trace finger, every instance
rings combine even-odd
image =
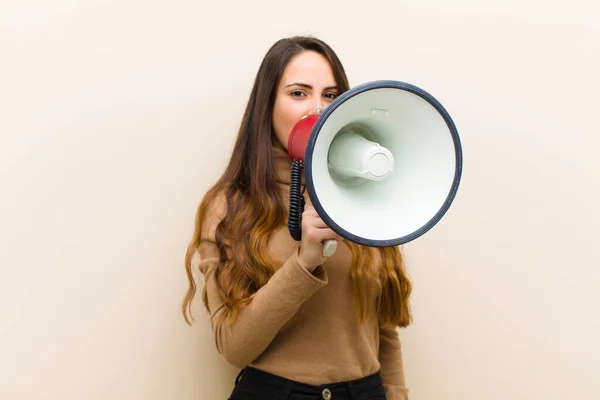
[[[311,226],[317,228],[329,228],[329,226],[319,217],[312,217],[304,219],[304,220],[308,226]]]
[[[317,240],[322,242],[323,241],[327,239],[334,239],[340,241],[342,240],[342,237],[330,228],[325,228],[327,229],[319,229],[319,230],[315,232]]]
[[[308,208],[310,209],[305,208],[303,214],[307,216],[318,216],[318,215],[317,211],[313,208]]]

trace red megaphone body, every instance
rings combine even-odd
[[[288,153],[291,159],[304,162],[306,149],[311,132],[319,117],[319,115],[312,115],[303,118],[295,124],[288,138]]]

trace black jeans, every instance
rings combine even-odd
[[[250,367],[245,367],[240,373],[236,379],[234,388],[228,400],[382,400],[386,399],[383,383],[379,372],[360,379],[315,386],[291,380],[275,375]]]

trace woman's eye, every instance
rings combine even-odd
[[[329,93],[325,94],[325,98],[326,96],[328,99],[335,100],[333,99],[337,98],[337,94],[333,93]]]
[[[291,96],[297,97],[301,97],[305,95],[302,91],[295,91],[291,93],[293,95]]]

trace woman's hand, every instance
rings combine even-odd
[[[302,234],[298,260],[301,266],[312,272],[318,266],[323,264],[327,258],[323,256],[323,241],[327,239],[342,240],[342,238],[330,228],[324,222],[313,207],[307,204],[302,215]]]

